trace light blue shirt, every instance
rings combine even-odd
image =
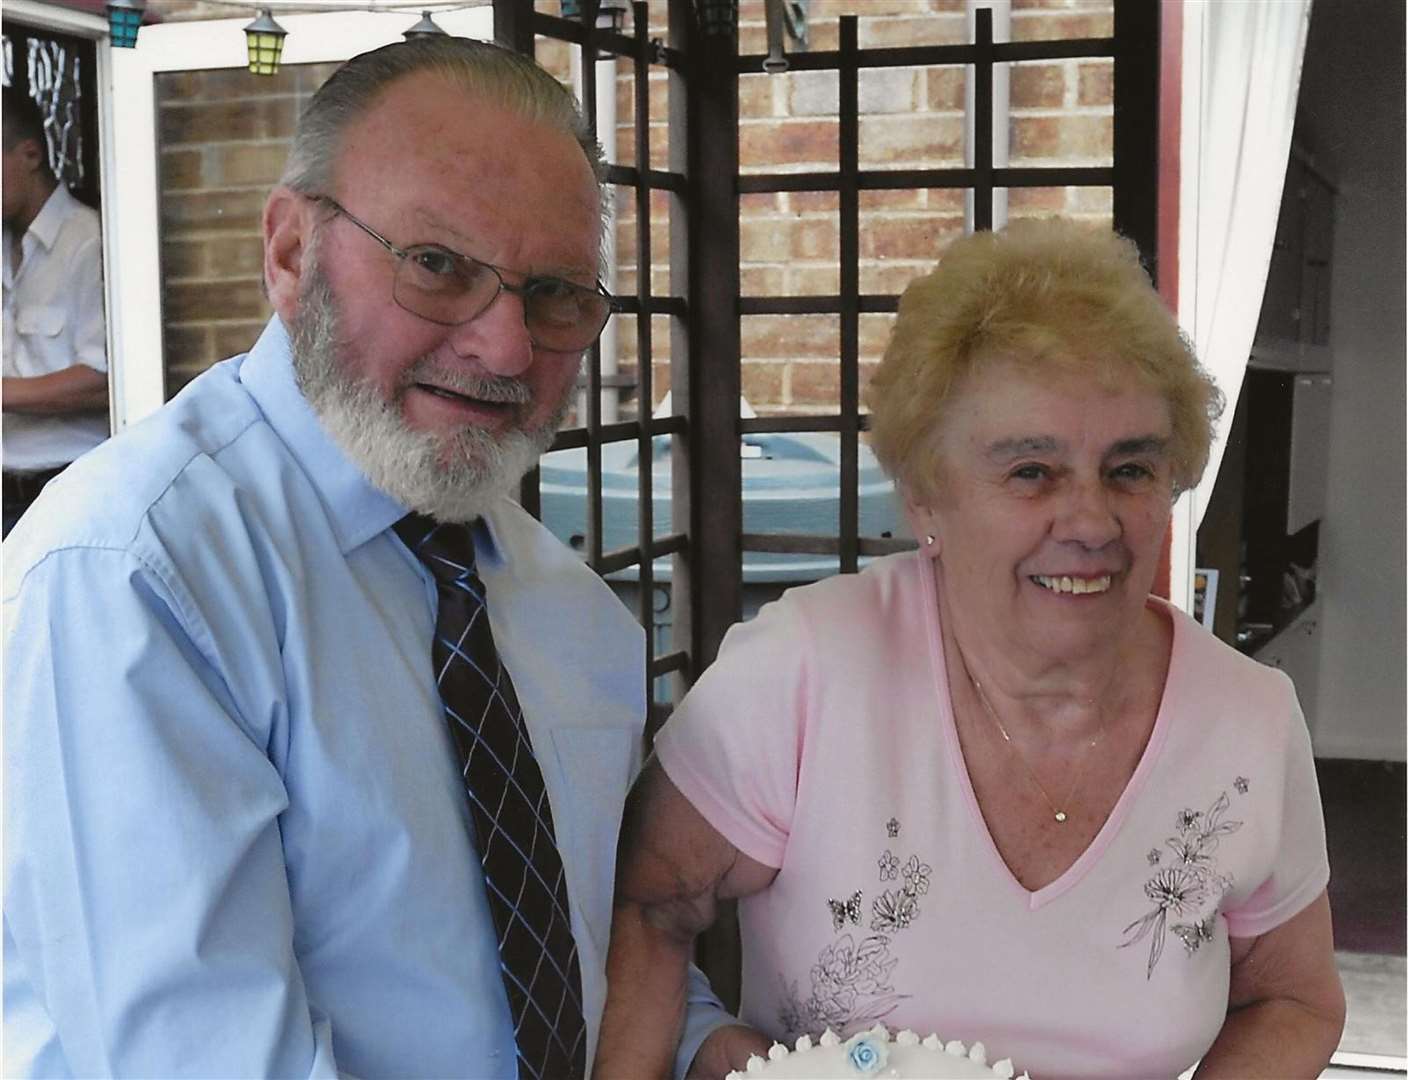
[[[4,1075],[9,1076],[517,1076],[512,1027],[468,811],[430,664],[436,597],[434,580],[389,528],[406,509],[370,485],[325,433],[294,382],[286,333],[276,318],[250,353],[216,365],[156,414],[83,458],[49,488],[4,544]],[[623,798],[638,766],[645,701],[642,631],[604,583],[521,509],[505,500],[478,525],[475,545],[497,643],[516,686],[546,783],[567,876],[592,1056],[603,1002],[615,851]],[[721,1017],[697,982],[684,1062]]]

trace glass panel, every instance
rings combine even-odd
[[[842,15],[858,15],[857,37],[860,48],[961,43],[965,40],[965,0],[812,0],[805,14],[806,45],[802,45],[789,36],[784,39],[784,53],[836,49],[839,44],[839,20]],[[766,53],[768,49],[764,0],[739,0],[740,53],[747,55]]]
[[[669,120],[671,82],[665,69],[652,66],[649,82],[650,153],[649,164],[652,169],[667,171],[671,168],[671,144],[672,132]]]
[[[634,81],[629,77],[630,65],[613,57],[597,59],[596,98],[597,113],[595,129],[607,163],[625,164],[634,161]],[[622,153],[630,155],[629,159],[623,158]]]
[[[603,282],[610,291],[622,296],[633,297],[637,294],[638,280],[637,252],[639,235],[635,188],[611,184],[608,190],[613,223],[608,232],[608,245],[603,257],[607,267]]]
[[[634,188],[614,186],[612,190],[612,198],[615,205],[614,262],[616,269],[615,283],[607,285],[618,295],[632,297],[637,296],[639,270],[638,259],[639,228],[636,203],[637,193]],[[650,194],[651,217],[650,222],[650,290],[652,297],[668,297],[673,295],[673,283],[670,256],[670,193],[654,189]]]
[[[863,415],[869,414],[870,410],[866,403],[866,386],[881,361],[891,333],[895,317],[894,313],[864,313],[859,316],[858,339],[859,369],[858,373],[859,391],[859,412]]]
[[[948,245],[964,231],[965,189],[915,189],[887,191],[863,191],[859,192],[860,230],[860,293],[870,295],[899,295],[915,276],[931,269]]]
[[[684,342],[684,322],[669,315],[656,314],[650,318],[650,335],[652,354],[652,415],[656,417],[676,416],[683,415],[679,395],[673,392],[672,347],[676,338]],[[623,356],[636,356],[636,342],[633,337],[630,342],[623,341]]]
[[[1008,219],[1038,218],[1061,215],[1111,227],[1113,220],[1113,188],[1109,187],[1070,187],[996,189],[995,196],[1006,191]]]
[[[618,418],[622,420],[634,419],[639,415],[640,401],[638,315],[618,315],[613,317],[610,326],[615,328],[619,375],[621,385]],[[668,403],[664,400],[671,390],[671,325],[674,320],[668,315],[655,315],[650,318],[651,375],[652,379],[650,413],[660,416],[680,414],[672,394]]]
[[[858,14],[858,43],[861,48],[872,48],[960,44],[968,42],[964,0],[939,0],[926,4],[903,0],[822,0],[816,5],[824,10]]]
[[[907,112],[889,110],[860,116],[860,136],[857,157],[861,169],[963,169],[963,111],[930,107],[929,77],[923,83],[915,82],[914,92],[923,105]],[[939,98],[949,93],[953,76],[938,76],[940,81]],[[931,69],[925,76],[933,76],[944,69]]]
[[[817,315],[764,315],[744,316],[741,321],[742,387],[744,401],[757,415],[836,414],[839,404],[839,314]]]
[[[629,61],[616,60],[614,148],[606,145],[606,139],[602,139],[608,162],[633,167],[637,161],[635,127],[635,84],[633,68]],[[651,99],[650,103],[653,113],[657,88],[653,80],[650,86]],[[663,78],[659,82],[658,92],[663,95],[667,92]],[[599,138],[602,130],[599,126]]]
[[[778,73],[778,75],[742,74],[739,80],[740,110],[739,141],[740,173],[836,170],[839,162],[838,85],[836,71]]]
[[[1011,39],[1017,41],[1112,37],[1114,31],[1113,14],[1115,0],[1011,0]]]
[[[578,46],[562,40],[539,35],[534,39],[534,59],[568,89],[580,101],[577,73],[580,50]],[[557,15],[561,13],[554,9],[550,14]]]
[[[611,317],[599,341],[598,347],[601,369],[601,383],[600,422],[605,425],[635,419],[638,413],[638,374],[636,362],[636,327],[638,317],[632,314],[618,314]],[[565,423],[568,427],[586,426],[587,418],[590,352],[584,358],[579,380],[577,400]]]
[[[1010,70],[1009,163],[1015,167],[1048,166],[1087,166],[1110,167],[1113,163],[1113,61],[1068,60],[997,65]]]
[[[879,465],[863,432],[858,447],[858,484],[859,536],[866,539],[895,540],[913,539],[908,524],[904,517],[902,503],[893,482]],[[863,567],[871,561],[871,557],[861,556],[859,565]]]
[[[740,443],[743,491],[743,531],[758,534],[803,534],[831,538],[839,535],[840,436],[833,432],[748,435]],[[834,554],[761,552],[746,550],[743,554],[743,614],[745,620],[787,588],[836,573],[839,561]]]
[[[928,99],[928,69],[915,67],[887,67],[861,70],[857,73],[857,103],[860,114],[900,114],[911,115],[924,109]]]
[[[740,197],[740,273],[744,296],[836,295],[839,291],[839,196],[834,192],[749,193]]]

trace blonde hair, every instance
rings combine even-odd
[[[1014,222],[1000,232],[981,232],[955,241],[932,272],[914,280],[905,291],[883,360],[867,386],[865,400],[871,411],[870,443],[883,468],[921,501],[932,501],[939,472],[938,451],[946,404],[968,373],[984,362],[1001,357],[1032,369],[1051,367],[1092,372],[1105,386],[1130,377],[1165,397],[1172,421],[1171,455],[1175,492],[1194,487],[1206,466],[1215,422],[1222,412],[1223,397],[1149,281],[1134,243],[1112,232],[1057,218]]]

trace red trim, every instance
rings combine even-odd
[[[1158,176],[1157,181],[1157,219],[1158,291],[1170,309],[1176,312],[1178,308],[1180,164],[1182,83],[1182,50],[1183,0],[1161,0]],[[1168,599],[1171,591],[1171,555],[1172,533],[1171,528],[1165,539],[1154,583],[1155,594]]]

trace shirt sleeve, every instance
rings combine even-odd
[[[1308,729],[1293,688],[1288,688],[1290,714],[1285,725],[1286,739],[1283,753],[1284,775],[1281,793],[1281,815],[1277,845],[1269,873],[1242,905],[1225,913],[1230,936],[1255,937],[1272,930],[1303,910],[1324,891],[1330,878],[1322,808]]]
[[[282,780],[251,729],[236,717],[228,690],[201,647],[202,625],[176,586],[125,551],[72,549],[51,554],[32,570],[5,606],[4,755],[4,922],[38,1008],[26,1010],[52,1027],[41,1040],[60,1044],[72,1076],[336,1076],[329,1023],[307,999],[293,948],[293,919],[277,819],[289,802]]]
[[[726,635],[718,657],[683,700],[655,742],[655,753],[668,776],[701,815],[737,849],[766,866],[781,868],[795,807],[805,714],[807,639],[794,602],[785,599],[764,606],[753,621],[735,625]]]
[[[73,331],[74,361],[102,372],[108,370],[104,290],[103,286],[101,245],[95,237],[91,242],[85,243],[76,251],[70,277],[70,308]]]
[[[676,1055],[674,1074],[676,1080],[683,1080],[705,1039],[720,1027],[741,1022],[736,1017],[727,1012],[712,990],[707,978],[695,965],[691,964],[688,971],[685,1024]]]

